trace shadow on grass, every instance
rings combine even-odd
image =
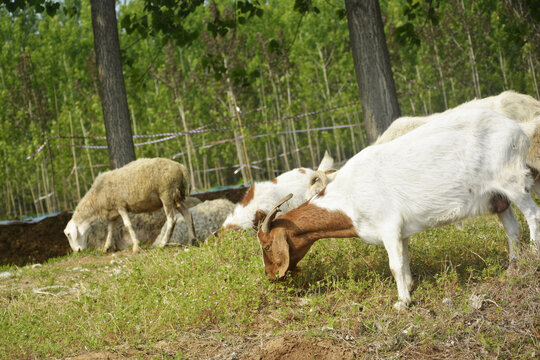
[[[425,281],[434,282],[442,275],[452,273],[460,285],[502,272],[508,267],[508,245],[504,230],[498,223],[496,217],[485,216],[465,223],[461,229],[451,225],[425,231],[412,237],[409,242],[410,264],[413,277],[417,283]],[[370,245],[360,239],[352,238],[350,239],[323,239],[318,241],[299,264],[299,271],[287,277],[289,283],[300,295],[312,290],[316,283],[317,290],[322,292],[335,290],[333,283],[347,281],[372,283],[382,280],[394,281],[389,268],[387,253],[383,246]],[[526,229],[521,238],[529,238]],[[521,247],[528,247],[526,243]]]

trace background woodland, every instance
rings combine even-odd
[[[295,167],[316,167],[326,149],[339,164],[367,145],[349,41],[349,36],[343,1],[314,0],[310,11],[300,12],[288,1],[269,0],[259,4],[262,11],[247,19],[240,17],[234,1],[207,2],[188,17],[184,26],[197,35],[188,47],[157,33],[145,34],[130,26],[130,20],[145,13],[143,0],[119,1],[117,8],[124,73],[137,157],[173,157],[191,170],[194,191],[269,179]],[[12,12],[0,6],[0,199],[0,218],[11,218],[72,209],[100,172],[110,169],[98,88],[90,8],[88,1],[65,0],[66,7],[77,11],[48,16],[31,8]],[[439,1],[381,0],[380,4],[402,115],[422,115],[441,111],[477,97],[486,97],[510,89],[539,98],[540,66],[540,6],[535,7],[532,0],[443,0]],[[211,26],[216,21],[238,24],[225,30]]]

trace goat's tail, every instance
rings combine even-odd
[[[536,116],[532,121],[525,123],[521,123],[519,124],[530,140],[530,146],[528,151],[527,160],[527,165],[537,171],[540,171],[540,116]]]

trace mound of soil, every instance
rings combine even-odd
[[[71,214],[65,211],[55,215],[48,216],[38,221],[13,221],[0,224],[0,265],[9,264],[21,266],[28,263],[43,262],[52,257],[62,256],[68,254],[71,250],[68,242],[63,231],[66,225],[71,218]]]

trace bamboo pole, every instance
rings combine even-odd
[[[351,127],[350,128],[351,141],[353,149],[353,154],[355,154],[358,152],[353,128],[351,119],[349,111],[348,113],[347,111],[346,115],[348,122],[348,123]]]
[[[42,194],[41,183],[38,178],[36,182],[37,186],[37,195]],[[46,213],[45,212],[43,205],[41,200],[38,200],[38,203],[40,211],[39,213],[42,214]],[[38,174],[39,172],[39,168],[37,170]]]
[[[29,181],[27,181],[27,184],[30,189],[31,194],[33,201],[33,205],[35,209],[37,215],[39,212],[39,211],[37,203],[38,201],[36,196],[35,195],[35,191],[34,193],[33,187]]]
[[[311,163],[312,169],[316,169],[315,157],[314,155],[312,143],[311,131],[310,116],[306,116],[307,133],[308,139],[308,144],[310,153]],[[304,112],[307,112],[304,104]]]
[[[19,218],[24,214],[22,210],[21,204],[21,200],[19,196],[17,198],[17,202],[16,202],[18,206],[18,213],[17,217]],[[19,190],[19,183],[17,182],[15,183],[16,189],[16,193],[18,194],[22,193]]]
[[[420,98],[423,104],[424,110],[424,115],[426,115],[428,114],[428,110],[427,105],[425,101],[424,96],[419,91]],[[422,80],[419,69],[418,65],[415,66],[416,72],[417,80],[419,84],[422,84]]]
[[[70,133],[71,135],[71,147],[73,159],[73,170],[75,174],[75,178],[77,194],[77,203],[80,202],[81,198],[81,193],[79,180],[77,162],[75,147],[74,140],[74,135],[72,119],[71,112],[69,112]]]
[[[504,60],[500,46],[498,49],[498,56],[499,64],[503,78],[503,84],[504,82],[503,89],[503,90],[507,90],[509,88],[508,86],[508,82],[505,69],[506,68]]]
[[[462,15],[467,42],[469,49],[469,60],[471,69],[472,77],[475,93],[477,98],[481,98],[482,96],[481,92],[479,75],[477,70],[476,61],[476,57],[469,27],[468,26],[469,23],[467,18],[466,13],[465,5],[463,0],[461,0],[461,7],[463,11]]]
[[[185,135],[184,137],[185,141],[186,149],[188,160],[188,164],[190,176],[190,180],[192,185],[194,189],[198,187],[195,181],[194,171],[193,166],[192,157],[191,159],[192,149],[190,139],[190,137],[188,133],[188,129],[183,105],[181,99],[178,99],[177,105]]]
[[[440,59],[439,50],[437,44],[435,40],[435,35],[433,29],[433,27],[429,21],[429,28],[431,33],[431,37],[433,41],[434,53],[435,51],[436,66],[439,74],[441,85],[444,103],[445,105],[445,110],[448,109],[448,103],[446,91],[445,80],[444,76]]]
[[[266,156],[267,178],[273,178],[274,172],[273,162],[274,162],[272,153],[271,149],[274,147],[271,144],[271,139],[268,121],[268,111],[266,99],[266,95],[264,87],[264,76],[261,68],[260,72],[261,74],[260,78],[261,82],[259,91],[259,95],[264,108],[263,108],[262,112],[266,130],[266,137],[265,150]]]
[[[540,99],[540,94],[538,85],[536,77],[535,70],[531,53],[529,50],[528,58],[528,62],[530,70],[532,77],[533,87],[535,90],[537,99]]]
[[[45,198],[45,203],[47,211],[47,213],[51,213],[51,204],[50,197],[47,195],[50,193],[49,190],[48,178],[46,172],[45,167],[42,160],[40,164],[42,178],[44,194]]]
[[[299,149],[298,141],[296,133],[296,127],[294,122],[292,118],[290,116],[289,118],[289,126],[292,130],[292,137],[292,141],[295,147],[295,149]],[[289,112],[292,107],[291,94],[289,78],[289,74],[287,70],[285,74],[286,81],[287,99],[288,108]],[[298,168],[302,166],[301,164],[300,153],[299,151],[295,151],[293,159],[294,158],[296,162],[296,167]]]
[[[88,140],[86,136],[87,133],[86,132],[82,119],[82,117],[79,117],[81,127],[84,139],[84,143],[86,147],[86,151],[89,165],[91,173],[92,179],[92,183],[95,179],[95,176],[93,167],[93,163],[92,161],[90,152],[88,146]]]

